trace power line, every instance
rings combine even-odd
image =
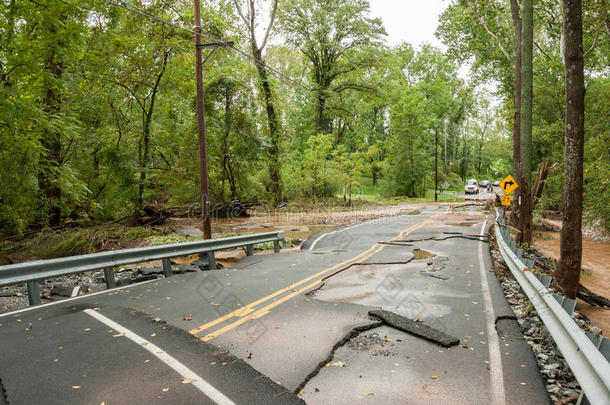
[[[222,45],[224,42],[211,36],[201,33],[195,31],[180,25],[128,4],[121,0],[102,0],[105,2],[114,6],[119,7],[132,12],[189,33],[193,35],[197,35],[215,44]],[[250,54],[236,47],[231,47],[236,53],[255,63],[258,66],[266,69],[279,79],[285,83],[294,85],[318,97],[324,97],[320,93],[302,84],[296,80],[250,55]],[[366,121],[374,127],[377,125],[366,117],[358,113],[356,113],[342,106],[338,106],[330,105],[335,109],[344,111]],[[165,1],[161,0],[163,4],[167,6],[179,16],[183,21],[188,22],[176,9]],[[328,108],[324,106],[318,101],[318,106],[327,111],[330,112]]]

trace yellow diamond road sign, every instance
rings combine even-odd
[[[500,188],[501,187],[505,194],[509,194],[513,192],[514,190],[518,188],[518,185],[513,177],[509,174],[499,183]]]
[[[504,195],[506,196],[502,196],[501,204],[504,206],[509,206],[511,205],[512,197],[509,195]]]

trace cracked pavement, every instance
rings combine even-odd
[[[530,348],[523,340],[492,271],[483,223],[486,217],[473,206],[448,212],[448,205],[430,206],[413,215],[377,219],[315,237],[314,249],[301,252],[250,256],[228,269],[191,273],[108,291],[0,317],[0,375],[9,403],[121,402],[215,402],[207,395],[179,382],[182,378],[160,361],[143,362],[144,349],[120,336],[115,338],[82,312],[90,308],[139,333],[179,360],[236,403],[298,403],[301,398],[308,403],[351,402],[427,404],[433,402],[461,404],[521,403],[549,403]],[[368,314],[381,308],[461,340],[457,346],[447,348],[384,324]],[[70,356],[55,363],[57,347],[71,347]],[[232,359],[219,362],[209,361],[213,355]]]

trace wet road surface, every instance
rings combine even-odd
[[[449,205],[427,206],[417,214],[383,218],[310,238],[300,253],[249,256],[228,269],[185,274],[0,316],[0,379],[7,403],[291,403],[361,402],[427,404],[432,402],[473,404],[506,403],[545,403],[549,401],[529,346],[522,339],[518,327],[491,269],[486,235],[488,220],[471,206],[449,212]],[[380,323],[367,312],[381,308],[431,327],[461,340],[459,345],[447,348]]]

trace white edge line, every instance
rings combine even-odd
[[[317,242],[323,238],[328,235],[333,234],[339,231],[340,230],[336,230],[331,232],[325,233],[314,240],[314,241],[308,250],[310,251],[314,249]]]
[[[0,314],[0,318],[25,312],[38,309],[44,309],[51,306],[64,303],[99,295],[103,294],[107,294],[110,292],[131,288],[152,282],[164,280],[164,278],[159,278],[157,279],[153,279],[111,289],[107,289],[100,291],[75,297],[57,301],[31,306],[17,310],[5,313]]]
[[[191,384],[197,388],[209,398],[218,404],[223,405],[235,405],[233,401],[226,397],[223,393],[219,391],[182,363],[154,344],[141,337],[135,333],[110,319],[98,312],[91,309],[87,309],[83,311],[97,320],[123,335],[144,349],[148,351],[169,367],[186,379],[191,380]]]
[[[480,242],[478,247],[479,259],[479,267],[481,279],[481,289],[483,293],[483,299],[485,307],[485,314],[488,337],[488,344],[490,367],[490,383],[492,392],[493,404],[502,405],[506,404],[504,385],[504,379],[502,365],[502,361],[500,349],[499,338],[495,326],[495,315],[491,298],[486,270],[485,269],[483,257],[483,242]],[[487,221],[486,219],[483,223],[480,233],[483,237]]]
[[[352,225],[329,232],[325,233],[321,235],[315,240],[314,241],[308,250],[309,251],[313,250],[318,241],[325,237],[326,236],[342,231],[364,225],[369,224],[371,224],[378,220],[388,218],[386,217],[382,217],[380,218],[376,218],[364,221],[364,222],[358,224]]]

